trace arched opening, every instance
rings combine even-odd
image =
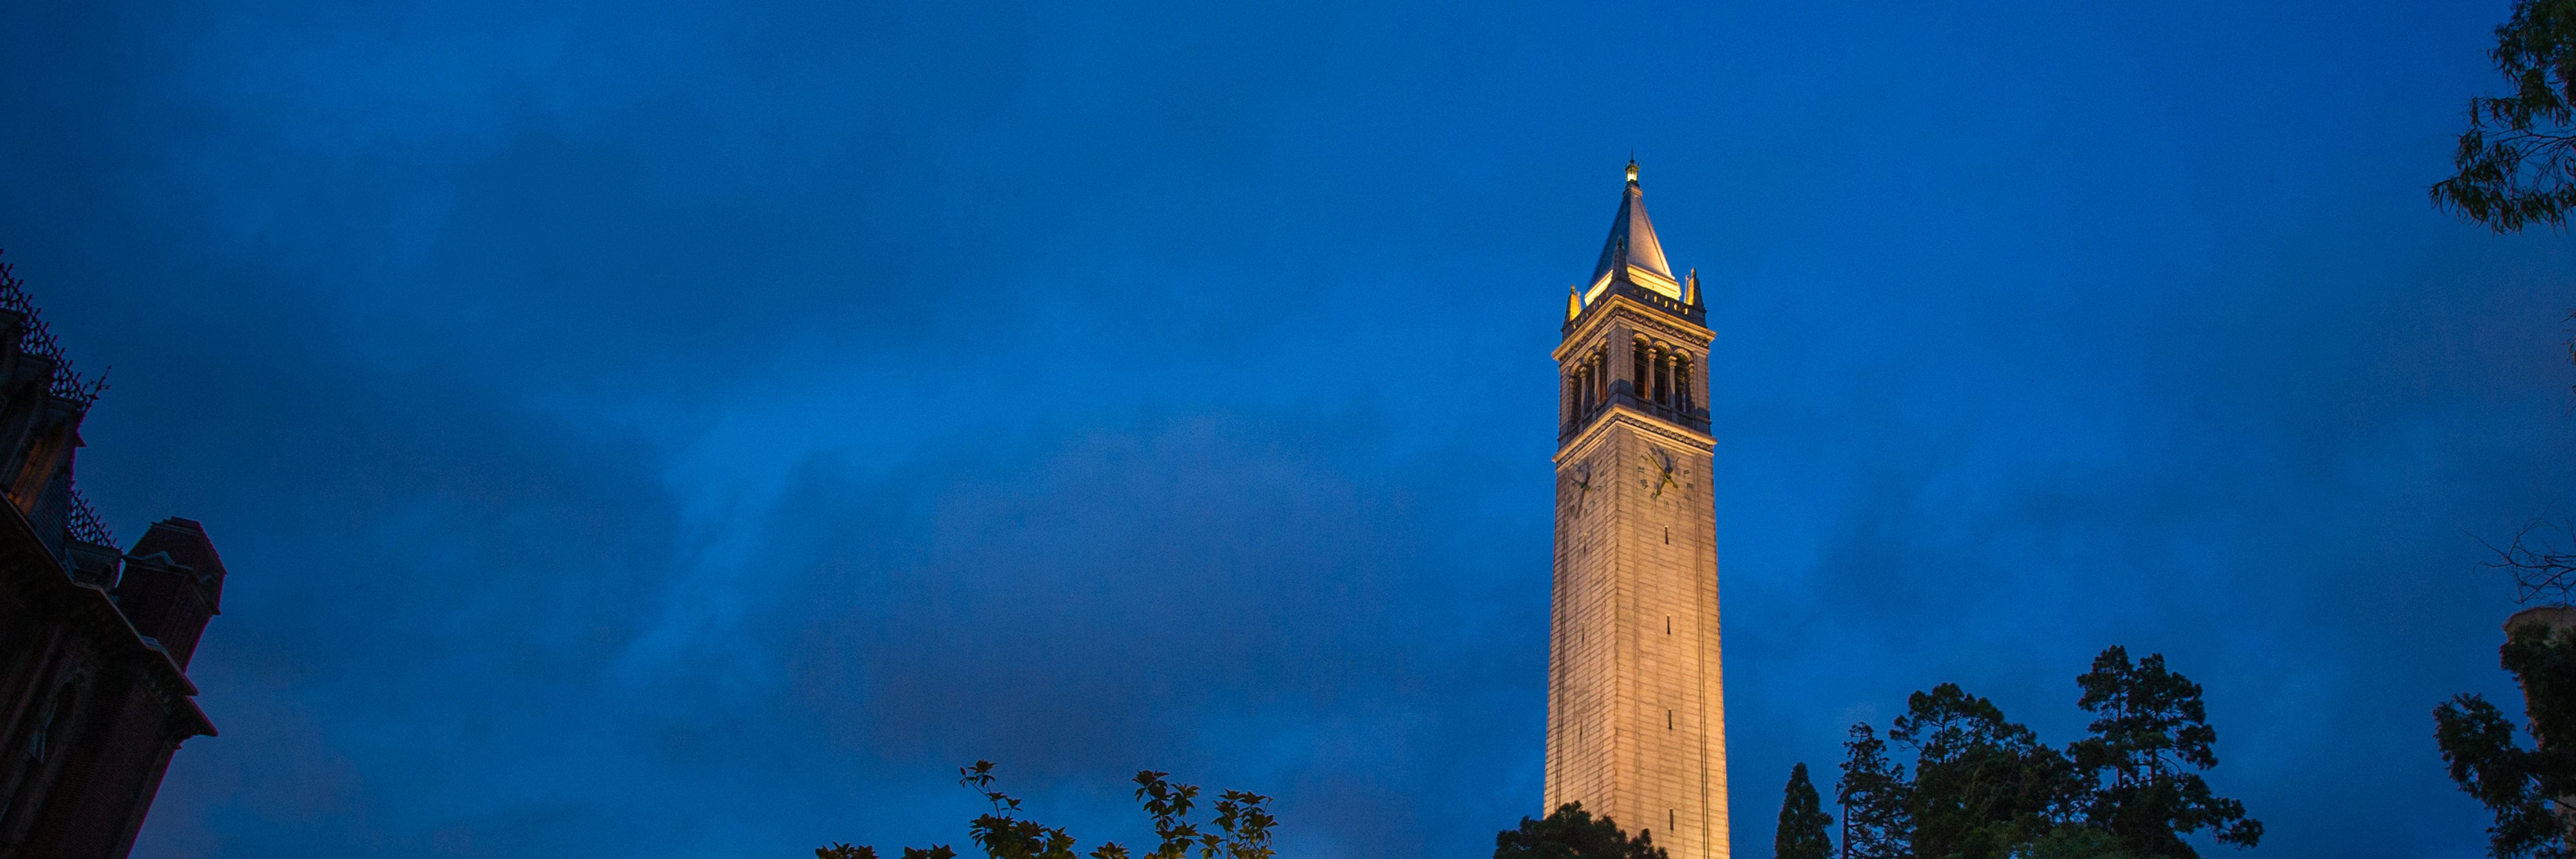
[[[1584,359],[1584,419],[1601,409],[1603,402],[1610,402],[1610,374],[1606,374],[1610,361],[1606,348],[1596,345],[1588,359]]]
[[[1671,402],[1671,362],[1669,353],[1659,348],[1656,352],[1653,364],[1654,374],[1652,399],[1656,404],[1669,406]]]
[[[1695,406],[1695,399],[1693,395],[1696,385],[1693,364],[1687,355],[1675,358],[1675,385],[1674,408],[1685,414],[1691,414]]]
[[[1580,425],[1589,417],[1594,399],[1593,388],[1593,371],[1587,355],[1570,362],[1566,379],[1569,398],[1567,428],[1571,429]]]
[[[1642,400],[1651,399],[1650,343],[1641,338],[1632,343],[1632,386],[1630,392],[1633,397]]]
[[[1582,413],[1582,406],[1580,388],[1580,372],[1576,371],[1565,376],[1563,380],[1563,387],[1566,409],[1564,424],[1568,428],[1581,419]]]

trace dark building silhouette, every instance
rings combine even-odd
[[[75,372],[5,263],[0,263],[0,481],[0,641],[0,858],[116,859],[127,855],[176,748],[189,737],[215,735],[215,728],[192,699],[197,691],[185,673],[203,630],[218,609],[225,569],[199,522],[174,517],[157,523],[124,551],[72,485],[74,455],[82,445],[78,426],[103,386]]]

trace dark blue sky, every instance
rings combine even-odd
[[[2072,679],[2105,644],[2161,653],[2205,686],[2223,763],[2211,778],[2268,825],[2262,856],[2472,857],[2484,848],[2479,810],[2442,777],[2428,710],[2453,691],[2511,692],[2493,657],[2511,594],[2477,544],[2544,510],[2576,512],[2565,316],[2576,265],[2561,234],[2495,238],[2427,209],[2504,3],[1815,4],[1221,3],[92,2],[0,4],[0,242],[75,355],[115,385],[86,423],[81,485],[126,533],[168,514],[203,519],[235,574],[194,670],[222,734],[181,751],[136,856],[795,856],[826,840],[958,844],[975,805],[953,767],[989,757],[1039,816],[1089,839],[1143,835],[1123,781],[1137,767],[1276,795],[1288,856],[1476,858],[1539,798],[1548,582],[1554,342],[1566,285],[1590,271],[1633,148],[1667,252],[1709,283],[1736,849],[1762,858],[1789,765],[1831,765],[1844,725],[1888,717],[1908,691],[1957,680],[2060,743],[2081,733]]]

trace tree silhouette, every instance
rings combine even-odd
[[[1272,859],[1271,830],[1277,823],[1266,808],[1271,797],[1235,790],[1224,791],[1214,806],[1216,813],[1206,829],[1187,819],[1200,792],[1199,787],[1169,781],[1167,773],[1147,770],[1135,774],[1136,796],[1153,822],[1160,843],[1153,851],[1136,855],[1136,859],[1215,859]],[[969,837],[993,859],[1076,859],[1076,840],[1062,827],[1050,827],[1019,817],[1021,801],[994,788],[993,762],[980,760],[960,770],[960,784],[980,793],[992,808],[969,823]],[[817,859],[877,859],[873,847],[836,843],[815,850]],[[957,854],[945,844],[927,848],[903,848],[902,859],[953,859]],[[1107,841],[1085,855],[1094,859],[1130,859],[1127,847]]]
[[[2161,653],[2133,663],[2124,648],[2116,645],[2103,651],[2077,683],[2084,690],[2078,706],[2099,717],[2087,727],[2094,736],[2070,745],[2069,755],[2095,781],[2082,809],[2088,823],[2108,833],[2127,853],[2144,857],[2197,857],[2197,853],[2180,836],[2208,828],[2219,842],[2250,847],[2260,841],[2261,822],[2246,818],[2242,802],[2215,796],[2199,772],[2215,766],[2216,731],[2206,724],[2201,687],[2167,669]]]
[[[1595,818],[1578,803],[1566,803],[1540,821],[1522,817],[1518,828],[1498,832],[1493,859],[1668,859],[1666,850],[1652,844],[1650,831],[1641,831],[1632,840],[1608,817]]]
[[[2112,646],[2096,657],[2087,673],[2078,677],[2079,707],[2096,715],[2088,737],[2059,750],[2040,742],[2033,731],[2009,720],[1994,703],[1948,683],[1909,696],[1907,711],[1893,721],[1883,742],[1866,722],[1851,727],[1838,793],[1843,809],[1842,859],[2197,859],[2185,836],[2206,830],[2221,843],[2251,848],[2263,832],[2259,822],[2245,818],[2242,803],[2214,796],[2199,772],[2215,765],[2215,731],[2206,724],[2201,687],[2167,669],[2161,654],[2132,662],[2124,647]],[[1913,777],[1887,755],[1891,743],[1913,753]]]
[[[1819,796],[1809,779],[1807,766],[1802,762],[1794,765],[1786,787],[1775,835],[1775,859],[1831,859],[1832,845],[1826,828],[1833,823],[1833,818],[1821,809]]]
[[[2064,755],[2041,743],[2030,729],[2009,721],[1991,701],[1967,693],[1955,684],[1945,683],[1909,696],[1907,713],[1892,720],[1888,739],[1917,752],[1915,779],[1908,808],[1913,824],[1912,851],[1916,856],[1999,859],[2043,835],[2065,817],[2070,794],[2077,792],[2073,767]]]
[[[2570,106],[2576,95],[2576,0],[2516,0],[2507,22],[2493,30],[2498,43],[2487,53],[2513,89],[2510,95],[2471,97],[2467,110],[2468,127],[2459,137],[2454,156],[2456,174],[2429,187],[2433,205],[2501,233],[2517,232],[2533,222],[2563,228],[2567,213],[2576,201],[2576,109]]]
[[[2529,622],[2512,629],[2500,653],[2501,666],[2518,678],[2523,690],[2533,747],[2523,748],[2515,729],[2499,709],[2478,694],[2460,694],[2435,708],[2436,738],[2452,779],[2493,813],[2489,853],[2497,859],[2560,859],[2576,855],[2569,842],[2569,822],[2576,814],[2576,755],[2561,738],[2576,737],[2576,630],[2553,632],[2546,623]]]
[[[1847,755],[1837,787],[1837,799],[1844,815],[1841,859],[1899,859],[1910,856],[1911,819],[1907,811],[1911,785],[1901,764],[1892,763],[1886,756],[1886,742],[1878,737],[1872,727],[1864,723],[1851,726],[1845,746]]]

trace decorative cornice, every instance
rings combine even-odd
[[[1592,342],[1598,330],[1609,325],[1612,319],[1626,319],[1644,327],[1656,328],[1670,335],[1672,339],[1704,348],[1714,339],[1713,331],[1686,317],[1648,303],[1623,291],[1613,291],[1606,300],[1595,302],[1574,320],[1568,322],[1563,340],[1551,356],[1561,363],[1581,344]]]
[[[1677,426],[1666,419],[1641,412],[1625,402],[1611,405],[1585,427],[1562,444],[1552,461],[1561,466],[1579,451],[1587,450],[1614,427],[1626,426],[1657,437],[1674,445],[1702,452],[1713,452],[1716,441],[1712,435]]]

